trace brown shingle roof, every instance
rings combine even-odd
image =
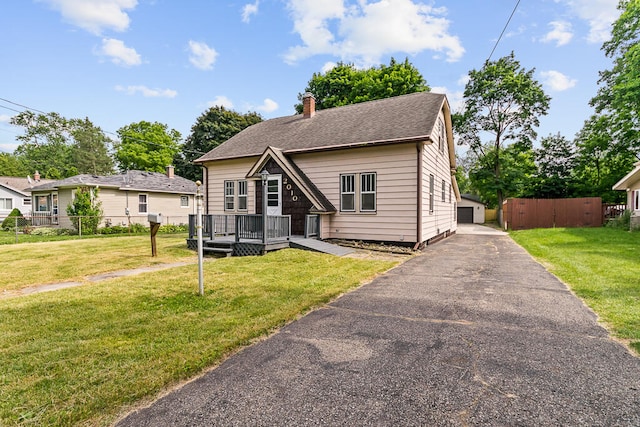
[[[415,140],[424,140],[430,137],[440,110],[446,99],[445,95],[425,92],[411,94],[317,111],[312,118],[303,118],[302,114],[277,118],[261,122],[247,128],[201,157],[194,162],[254,156],[260,156],[268,146],[276,147],[286,154],[298,152],[408,141]]]

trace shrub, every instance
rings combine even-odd
[[[630,230],[630,225],[631,211],[626,209],[621,216],[607,220],[606,227],[616,228]]]
[[[158,232],[161,233],[176,233],[187,232],[188,230],[188,226],[183,224],[178,225],[169,224],[160,226]]]
[[[75,192],[74,200],[67,207],[66,211],[72,222],[75,229],[82,234],[96,234],[98,226],[102,219],[103,213],[101,206],[101,202],[97,201],[98,193],[98,188],[78,187]]]
[[[30,233],[31,235],[36,236],[55,236],[59,235],[59,233],[57,229],[44,227],[40,227],[38,228],[34,228]]]
[[[21,223],[21,220],[19,217],[23,216],[18,208],[14,208],[10,213],[3,221],[1,225],[1,228],[6,231],[13,229],[15,229],[16,225],[16,217],[18,217],[18,223],[18,227],[26,225],[23,223]],[[24,218],[22,218],[22,221],[24,221]]]

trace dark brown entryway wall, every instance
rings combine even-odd
[[[505,202],[503,216],[507,229],[516,230],[536,228],[571,227],[597,227],[602,225],[602,203],[599,197],[589,198],[555,199],[510,199]]]
[[[304,194],[300,189],[272,158],[266,163],[266,170],[271,174],[278,174],[282,175],[282,215],[291,215],[291,231],[292,235],[304,235],[305,229],[305,219],[314,205]],[[256,203],[256,214],[262,214],[262,183],[257,180],[255,197]]]

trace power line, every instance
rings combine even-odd
[[[517,9],[519,5],[521,0],[517,0],[517,1],[499,37],[494,45],[494,46],[486,62],[490,61],[491,58],[503,36],[509,24]]]
[[[40,110],[34,109],[36,108],[31,108],[21,104],[11,101],[7,99],[3,98],[0,97],[0,100],[10,104],[18,106],[28,110],[38,112],[43,114],[47,114],[46,113]],[[5,107],[3,108],[7,108],[9,107]],[[13,110],[16,111],[18,110]],[[20,112],[22,111],[17,111]]]
[[[13,112],[21,113],[22,111],[9,107],[2,105],[0,105],[0,108],[4,108],[8,110],[15,111]]]

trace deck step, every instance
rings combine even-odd
[[[348,255],[356,251],[352,249],[319,240],[313,239],[295,238],[291,238],[290,243],[290,247],[293,248],[308,250],[340,256]]]

